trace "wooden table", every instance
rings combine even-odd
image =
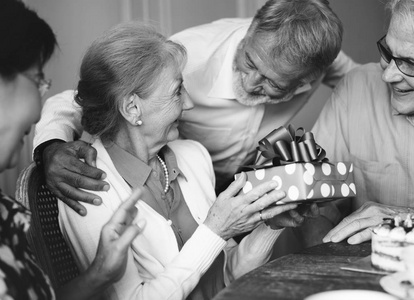
[[[258,299],[263,300],[268,299],[277,300],[287,299],[291,300],[302,299],[309,295],[324,291],[343,289],[359,289],[383,291],[379,283],[380,278],[384,275],[376,275],[365,273],[341,270],[340,267],[345,266],[349,263],[367,256],[371,254],[371,245],[369,242],[358,245],[350,245],[346,243],[341,243],[337,244],[329,243],[320,245],[306,249],[296,254],[290,254],[272,261],[252,271],[235,281],[219,293],[213,300],[241,300],[245,299],[253,300]]]

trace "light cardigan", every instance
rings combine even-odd
[[[176,156],[178,165],[185,177],[179,176],[178,182],[191,213],[199,226],[179,252],[174,232],[170,227],[171,223],[156,212],[142,200],[137,203],[138,213],[135,222],[143,229],[133,242],[129,251],[126,271],[121,280],[111,286],[106,292],[105,296],[110,299],[185,299],[197,284],[199,280],[222,250],[226,251],[224,268],[225,284],[269,260],[273,245],[281,231],[273,231],[262,224],[238,244],[234,240],[224,241],[203,224],[210,207],[215,200],[214,183],[214,174],[210,157],[206,149],[197,142],[186,140],[179,140],[168,144]],[[108,192],[98,192],[104,202],[99,206],[85,204],[89,213],[86,217],[82,217],[60,201],[59,203],[59,219],[62,230],[77,258],[82,269],[86,269],[95,257],[101,229],[117,208],[131,193],[131,189],[116,170],[107,152],[98,138],[93,144],[97,152],[97,167],[105,171],[110,188]]]

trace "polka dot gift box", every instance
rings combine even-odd
[[[247,180],[241,192],[245,194],[249,192],[252,188],[266,181],[273,180],[278,182],[277,190],[282,190],[286,192],[286,197],[277,204],[282,204],[290,202],[313,200],[320,202],[348,197],[352,197],[356,195],[356,191],[353,176],[353,166],[351,163],[337,162],[335,163],[320,163],[316,164],[308,163],[294,163],[276,167],[264,168],[247,172]],[[241,175],[236,173],[236,178]]]
[[[356,191],[353,173],[353,164],[345,162],[329,162],[325,156],[325,152],[314,140],[312,132],[305,132],[302,127],[296,130],[290,125],[287,127],[281,126],[270,133],[259,142],[258,153],[255,165],[246,167],[254,170],[246,172],[247,176],[247,181],[240,193],[246,194],[256,186],[266,181],[273,180],[278,182],[277,190],[282,190],[286,192],[286,196],[283,201],[279,201],[278,204],[291,202],[314,201],[319,202],[356,196]],[[236,174],[234,178],[238,178],[241,174]]]

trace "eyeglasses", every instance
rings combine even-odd
[[[409,61],[409,60],[402,58],[397,58],[392,55],[388,48],[388,47],[385,42],[386,35],[385,34],[377,43],[378,49],[380,53],[381,56],[388,65],[392,59],[395,63],[400,72],[407,76],[412,77],[414,77],[414,63]]]
[[[49,89],[50,89],[51,85],[51,79],[47,80],[44,78],[44,74],[41,72],[37,74],[33,76],[33,75],[26,73],[20,73],[24,76],[31,81],[37,86],[40,95],[42,98]]]

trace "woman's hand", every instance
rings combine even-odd
[[[136,225],[132,223],[136,216],[138,211],[135,205],[141,195],[141,190],[137,189],[132,194],[129,199],[122,203],[108,222],[104,226],[102,229],[96,256],[87,272],[92,272],[108,285],[120,280],[125,272],[127,261],[127,253],[131,243],[140,232],[140,228]]]
[[[242,175],[228,187],[225,191],[220,194],[213,205],[210,209],[204,224],[223,239],[226,240],[242,233],[251,231],[266,220],[282,213],[296,208],[297,204],[288,204],[280,206],[273,205],[283,199],[286,194],[282,191],[276,191],[277,182],[273,181],[266,182],[254,188],[248,193],[244,195],[236,195],[244,185],[246,181],[246,174],[242,172]]]

